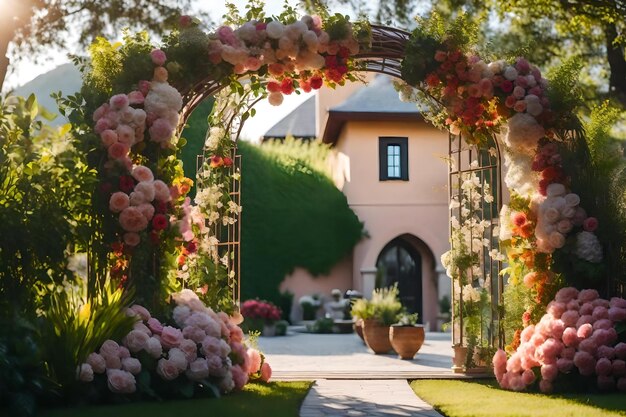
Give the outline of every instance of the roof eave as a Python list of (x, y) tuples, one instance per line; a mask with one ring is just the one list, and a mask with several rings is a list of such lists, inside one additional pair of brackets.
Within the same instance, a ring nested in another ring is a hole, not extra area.
[(345, 122), (350, 121), (391, 121), (414, 122), (423, 122), (424, 118), (422, 114), (414, 112), (409, 113), (405, 112), (364, 112), (342, 111), (330, 110), (328, 120), (322, 138), (323, 142), (335, 145), (338, 139)]

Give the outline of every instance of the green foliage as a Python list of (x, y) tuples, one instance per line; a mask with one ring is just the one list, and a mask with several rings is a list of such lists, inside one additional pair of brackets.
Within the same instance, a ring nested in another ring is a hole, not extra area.
[(583, 98), (579, 80), (580, 76), (580, 72), (583, 64), (581, 59), (572, 57), (567, 59), (560, 65), (552, 68), (548, 71), (547, 78), (549, 82), (548, 96), (550, 100), (551, 109), (558, 115), (562, 117), (568, 117), (569, 119), (556, 121), (557, 126), (567, 129), (574, 129), (579, 127), (578, 119), (575, 116), (577, 108), (581, 105)]
[(374, 318), (374, 312), (372, 304), (367, 299), (363, 298), (359, 298), (352, 301), (351, 312), (352, 317), (363, 320), (367, 320), (373, 318)]
[(242, 262), (241, 285), (242, 299), (259, 297), (280, 303), (278, 287), (286, 275), (299, 265), (314, 274), (326, 273), (340, 260), (349, 254), (354, 246), (362, 237), (363, 226), (347, 204), (345, 196), (338, 190), (327, 176), (313, 169), (306, 162), (307, 144), (291, 153), (278, 154), (272, 151), (273, 147), (257, 146), (241, 141), (238, 148), (242, 156), (242, 204), (244, 208), (242, 215)]
[(131, 291), (114, 288), (110, 280), (98, 293), (93, 296), (88, 295), (86, 282), (73, 285), (67, 283), (62, 287), (55, 287), (53, 291), (50, 307), (44, 311), (44, 317), (42, 333), (46, 342), (42, 347), (52, 377), (69, 393), (71, 388), (75, 387), (77, 366), (83, 362), (89, 354), (97, 350), (107, 339), (120, 340), (132, 330), (137, 318), (126, 316), (124, 309), (131, 304), (132, 296)]
[(388, 326), (397, 322), (400, 314), (404, 311), (404, 309), (399, 299), (399, 290), (396, 283), (392, 286), (387, 288), (380, 288), (373, 291), (371, 300), (369, 302), (371, 305), (372, 318), (377, 320), (384, 325)]
[(46, 126), (38, 117), (48, 113), (40, 108), (34, 95), (26, 99), (19, 97), (9, 97), (0, 102), (0, 216), (3, 220), (0, 224), (0, 312), (7, 315), (9, 311), (32, 315), (37, 307), (46, 302), (45, 295), (48, 287), (62, 281), (67, 272), (65, 268), (67, 251), (74, 244), (85, 240), (79, 224), (88, 216), (91, 192), (95, 183), (95, 173), (88, 168), (73, 146), (68, 125), (57, 128)]
[(326, 334), (333, 333), (333, 329), (334, 321), (332, 318), (321, 318), (316, 320), (313, 324), (307, 326), (307, 330), (312, 333)]
[(32, 324), (23, 319), (10, 321), (0, 320), (0, 413), (5, 406), (12, 416), (19, 417), (34, 416), (38, 401), (54, 393), (56, 387), (46, 376), (46, 370), (42, 355), (41, 340), (36, 327)]

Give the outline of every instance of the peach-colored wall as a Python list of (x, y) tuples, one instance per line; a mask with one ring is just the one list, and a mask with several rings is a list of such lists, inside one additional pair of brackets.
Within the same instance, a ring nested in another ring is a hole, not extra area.
[[(307, 270), (299, 267), (295, 269), (293, 273), (285, 277), (284, 281), (280, 284), (280, 291), (283, 292), (288, 290), (294, 294), (294, 301), (291, 314), (291, 319), (296, 322), (302, 320), (302, 311), (298, 303), (299, 298), (304, 295), (309, 295), (318, 294), (326, 300), (330, 300), (332, 289), (339, 288), (343, 293), (348, 289), (352, 289), (352, 273), (353, 261), (350, 255), (337, 263), (327, 275), (314, 276)], [(323, 317), (323, 307), (318, 313)]]
[[(448, 147), (447, 135), (423, 122), (404, 123), (394, 122), (375, 122), (354, 121), (346, 123), (335, 148), (349, 158), (349, 179), (342, 188), (350, 206), (364, 223), (369, 236), (358, 244), (354, 251), (353, 281), (355, 288), (368, 293), (371, 289), (371, 274), (367, 277), (362, 276), (362, 270), (371, 270), (375, 267), (378, 256), (386, 244), (400, 235), (409, 234), (419, 238), (432, 252), (431, 259), (438, 263), (442, 253), (448, 250), (448, 213), (447, 168), (445, 161)], [(378, 138), (382, 136), (393, 136), (408, 137), (409, 165), (409, 181), (379, 181)], [(423, 253), (423, 322), (435, 325), (437, 316), (439, 277), (432, 261), (426, 262), (430, 258)]]

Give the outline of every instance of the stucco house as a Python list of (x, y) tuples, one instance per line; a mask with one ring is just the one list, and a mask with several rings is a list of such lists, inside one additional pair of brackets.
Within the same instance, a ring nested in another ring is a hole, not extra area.
[(368, 84), (352, 83), (337, 89), (322, 89), (269, 130), (263, 138), (278, 138), (289, 136), (306, 139), (319, 137), (334, 148), (333, 170), (335, 183), (344, 193), (351, 208), (364, 223), (368, 236), (357, 245), (350, 256), (337, 264), (327, 276), (314, 277), (306, 270), (298, 268), (282, 282), (281, 291), (288, 290), (295, 294), (294, 319), (300, 314), (297, 301), (301, 295), (318, 293), (328, 295), (333, 288), (359, 290), (368, 297), (374, 288), (398, 282), (402, 301), (409, 310), (419, 313), (420, 321), (435, 331), (439, 312), (439, 299), (450, 294), (450, 281), (440, 263), (440, 257), (448, 248), (448, 205), (447, 172), (448, 136), (425, 122), (415, 104), (400, 101), (389, 77), (380, 75), (371, 78)]

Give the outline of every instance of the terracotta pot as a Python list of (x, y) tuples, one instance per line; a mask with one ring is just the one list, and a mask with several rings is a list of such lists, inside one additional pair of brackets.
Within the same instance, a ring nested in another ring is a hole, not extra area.
[(369, 348), (377, 354), (382, 354), (387, 353), (393, 349), (389, 340), (389, 326), (382, 325), (376, 320), (368, 319), (370, 320), (364, 320), (363, 325), (363, 333), (365, 342)]
[(412, 359), (419, 350), (423, 344), (425, 337), (424, 327), (420, 324), (415, 326), (391, 326), (389, 330), (389, 339), (393, 349), (397, 352), (401, 359), (408, 360)]
[(363, 321), (362, 319), (358, 319), (358, 320), (354, 322), (353, 327), (354, 330), (363, 342), (364, 344), (365, 342), (363, 334)]
[(453, 364), (452, 368), (453, 372), (458, 373), (464, 373), (466, 370), (465, 364), (467, 359), (468, 349), (467, 347), (458, 345), (453, 346), (454, 351)]

